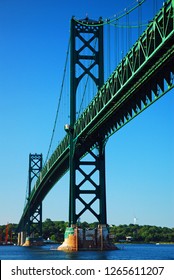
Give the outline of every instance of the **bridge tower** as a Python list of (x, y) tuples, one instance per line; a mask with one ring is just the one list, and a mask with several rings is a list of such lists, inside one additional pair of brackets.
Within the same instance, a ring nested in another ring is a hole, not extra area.
[[(34, 240), (36, 245), (37, 242), (39, 246), (42, 242), (42, 200), (38, 205), (37, 209), (33, 212), (30, 207), (28, 213), (27, 221), (25, 221), (26, 238), (25, 242), (22, 246), (28, 246), (32, 245), (32, 240)], [(42, 154), (29, 154), (29, 162), (28, 181), (28, 194), (27, 199), (29, 204), (30, 204), (30, 200), (32, 189), (32, 185), (33, 181), (38, 179), (40, 172), (42, 168)], [(39, 238), (34, 238), (34, 233), (36, 230), (36, 228), (39, 234)]]
[[(103, 60), (104, 55), (103, 48), (103, 27), (101, 17), (98, 22), (87, 18), (79, 21), (72, 17), (71, 24), (71, 60), (70, 71), (71, 69), (70, 84), (71, 88), (70, 93), (70, 125), (66, 125), (65, 129), (69, 135), (70, 143), (70, 156), (69, 160), (70, 172), (70, 186), (69, 209), (69, 227), (66, 229), (64, 243), (58, 247), (58, 250), (76, 250), (91, 249), (98, 250), (113, 249), (117, 248), (109, 242), (109, 235), (107, 226), (106, 201), (105, 162), (105, 141), (99, 137), (95, 139), (95, 153), (90, 140), (83, 148), (88, 155), (88, 159), (86, 161), (85, 157), (81, 158), (81, 151), (78, 150), (78, 144), (84, 141), (79, 136), (77, 140), (74, 134), (74, 129), (76, 118), (77, 91), (79, 84), (86, 74), (92, 79), (95, 84), (97, 89), (103, 85), (104, 81), (104, 64)], [(80, 218), (86, 211), (90, 212), (98, 221), (98, 228), (90, 230), (88, 229), (82, 229), (77, 225)], [(80, 69), (80, 76), (78, 73), (77, 69)], [(95, 68), (98, 71), (91, 71)]]

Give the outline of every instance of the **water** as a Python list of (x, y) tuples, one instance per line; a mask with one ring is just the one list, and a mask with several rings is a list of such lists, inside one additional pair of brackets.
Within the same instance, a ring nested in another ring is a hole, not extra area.
[(65, 252), (56, 250), (58, 245), (48, 245), (40, 247), (31, 247), (9, 246), (0, 246), (0, 259), (3, 260), (174, 260), (174, 244), (161, 244), (157, 245), (153, 244), (120, 244), (118, 246), (120, 250), (112, 251), (89, 251), (69, 252)]

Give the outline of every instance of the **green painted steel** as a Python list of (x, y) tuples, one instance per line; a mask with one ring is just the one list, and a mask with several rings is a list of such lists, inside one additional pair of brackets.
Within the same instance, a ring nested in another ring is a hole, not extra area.
[(69, 227), (67, 228), (66, 228), (64, 236), (64, 239), (68, 238), (70, 234), (71, 235), (74, 235), (74, 227)]
[(42, 236), (42, 201), (40, 202), (34, 212), (31, 213), (30, 211), (30, 207), (29, 203), (32, 201), (30, 201), (31, 191), (31, 186), (33, 179), (38, 178), (42, 168), (42, 154), (30, 154), (29, 157), (29, 172), (28, 191), (28, 195), (27, 199), (29, 208), (27, 215), (27, 217), (24, 224), (25, 224), (26, 232), (28, 237), (35, 231), (36, 231), (37, 226), (38, 227), (38, 231), (40, 236)]
[[(108, 79), (106, 83), (102, 86), (94, 98), (86, 109), (76, 121), (74, 125), (74, 135), (73, 140), (75, 149), (79, 151), (79, 157), (83, 158), (87, 152), (95, 147), (100, 139), (105, 140), (117, 131), (174, 87), (174, 0), (168, 0), (163, 6), (159, 12), (127, 54)], [(43, 168), (37, 181), (31, 193), (29, 201), (25, 208), (18, 227), (22, 227), (23, 223), (26, 219), (30, 204), (30, 213), (34, 212), (38, 205), (44, 198), (58, 180), (66, 173), (69, 168), (69, 135), (66, 135), (60, 144), (54, 152), (47, 163)]]
[[(97, 23), (87, 18), (85, 20), (77, 22), (73, 17), (71, 23), (71, 68), (70, 90), (71, 88), (70, 97), (70, 127), (69, 131), (70, 143), (70, 153), (69, 158), (70, 180), (69, 203), (69, 226), (75, 225), (82, 214), (88, 210), (95, 216), (100, 223), (106, 224), (106, 199), (105, 190), (106, 186), (105, 181), (105, 145), (103, 141), (100, 141), (97, 146), (99, 155), (95, 156), (89, 149), (88, 151), (92, 157), (92, 161), (81, 161), (81, 155), (76, 147), (76, 143), (75, 138), (76, 136), (74, 128), (76, 121), (76, 102), (78, 85), (85, 75), (89, 75), (98, 88), (102, 86), (104, 82), (103, 55), (103, 27), (101, 24), (101, 18)], [(91, 177), (95, 172), (99, 177), (99, 184), (98, 185), (93, 181)], [(88, 175), (85, 170), (85, 166), (92, 167), (92, 172)], [(83, 179), (79, 182), (77, 182), (77, 172), (81, 173)], [(98, 211), (94, 210), (93, 206), (96, 201), (99, 201)], [(78, 76), (76, 69), (77, 65), (82, 69), (82, 73)], [(82, 210), (78, 212), (78, 203), (82, 205)], [(92, 71), (96, 65), (98, 70), (95, 74)], [(90, 40), (85, 38), (86, 34), (90, 35)], [(81, 44), (82, 47), (78, 48), (78, 40)], [(86, 49), (90, 50), (88, 56), (86, 50)], [(85, 187), (87, 181), (89, 186)], [(83, 198), (88, 196), (88, 199)], [(91, 185), (93, 190), (90, 189)]]
[(172, 62), (174, 49), (173, 38), (174, 29), (173, 6), (173, 1), (168, 1), (156, 17), (149, 25), (145, 31), (123, 59), (116, 69), (112, 74), (80, 117), (76, 125), (76, 137), (85, 137), (86, 139), (91, 135), (95, 136), (99, 132), (101, 137), (107, 138), (114, 133), (141, 111), (142, 111), (172, 87), (172, 78), (171, 73), (173, 73)]

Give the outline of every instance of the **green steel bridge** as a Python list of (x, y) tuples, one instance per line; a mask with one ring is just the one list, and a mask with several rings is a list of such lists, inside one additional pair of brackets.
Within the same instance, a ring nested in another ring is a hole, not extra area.
[[(174, 0), (170, 0), (165, 2), (163, 6), (148, 26), (104, 84), (103, 79), (103, 38), (102, 19), (97, 22), (88, 20), (77, 21), (72, 17), (71, 24), (71, 93), (70, 124), (65, 126), (66, 135), (43, 167), (42, 166), (42, 155), (34, 154), (30, 155), (29, 174), (29, 193), (28, 200), (18, 225), (18, 232), (22, 231), (26, 231), (29, 237), (32, 231), (32, 225), (35, 220), (40, 224), (40, 233), (42, 234), (41, 230), (42, 214), (42, 202), (48, 193), (67, 171), (70, 170), (70, 188), (69, 211), (69, 226), (75, 225), (82, 214), (88, 209), (102, 225), (107, 223), (106, 212), (105, 177), (105, 146), (108, 138), (151, 105), (174, 87)], [(99, 89), (96, 95), (77, 120), (75, 115), (76, 109), (76, 93), (79, 82), (85, 74), (89, 75), (94, 81)], [(91, 40), (98, 38), (98, 52), (82, 36), (86, 33), (92, 33)], [(93, 63), (89, 69), (82, 64), (83, 59), (93, 59)], [(83, 43), (83, 45), (78, 52), (75, 47), (76, 37), (80, 38)], [(84, 70), (80, 77), (76, 77), (75, 70), (76, 63)], [(93, 54), (88, 57), (80, 53), (87, 46)], [(94, 77), (90, 71), (92, 67), (98, 65), (98, 76)], [(76, 208), (76, 203), (78, 199), (84, 207), (78, 212)], [(92, 206), (99, 199), (99, 213), (95, 211)], [(84, 166), (92, 166), (92, 171), (88, 174), (84, 171)], [(83, 178), (80, 182), (76, 182), (76, 172), (81, 174)], [(84, 197), (89, 194), (94, 196), (90, 202), (86, 202)], [(91, 178), (95, 173), (99, 176), (98, 183)], [(37, 180), (33, 188), (31, 188), (31, 181), (36, 176)], [(92, 187), (86, 190), (83, 186), (88, 181)], [(88, 153), (92, 159), (90, 160), (84, 160)], [(94, 148), (98, 151), (97, 156), (94, 152)]]

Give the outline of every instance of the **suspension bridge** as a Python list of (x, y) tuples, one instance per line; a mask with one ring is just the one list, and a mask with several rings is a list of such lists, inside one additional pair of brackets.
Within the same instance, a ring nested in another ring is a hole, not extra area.
[[(64, 243), (59, 248), (60, 250), (107, 249), (115, 249), (109, 238), (109, 232), (107, 226), (106, 191), (105, 156), (105, 148), (108, 138), (119, 130), (174, 87), (174, 0), (165, 1), (155, 18), (148, 23), (147, 27), (127, 53), (106, 81), (104, 83), (104, 67), (103, 28), (104, 24), (113, 24), (117, 27), (119, 18), (105, 21), (101, 18), (97, 21), (92, 20), (87, 17), (83, 20), (71, 19), (71, 27), (70, 50), (71, 57), (70, 72), (70, 122), (64, 126), (66, 134), (49, 158), (43, 163), (42, 154), (29, 154), (29, 177), (27, 201), (18, 225), (18, 244), (30, 246), (34, 237), (34, 232), (37, 224), (40, 236), (42, 236), (42, 202), (49, 192), (68, 170), (70, 171), (69, 206), (69, 225), (66, 230)], [(79, 91), (79, 86), (84, 77), (91, 80), (95, 85), (97, 92), (83, 111), (77, 117), (77, 102)], [(98, 228), (91, 231), (87, 229), (83, 230), (78, 227), (78, 221), (86, 211), (90, 212), (98, 222)], [(144, 1), (138, 1), (138, 6), (142, 5)], [(34, 185), (32, 185), (33, 179), (37, 179)], [(129, 14), (133, 9), (125, 13)]]

